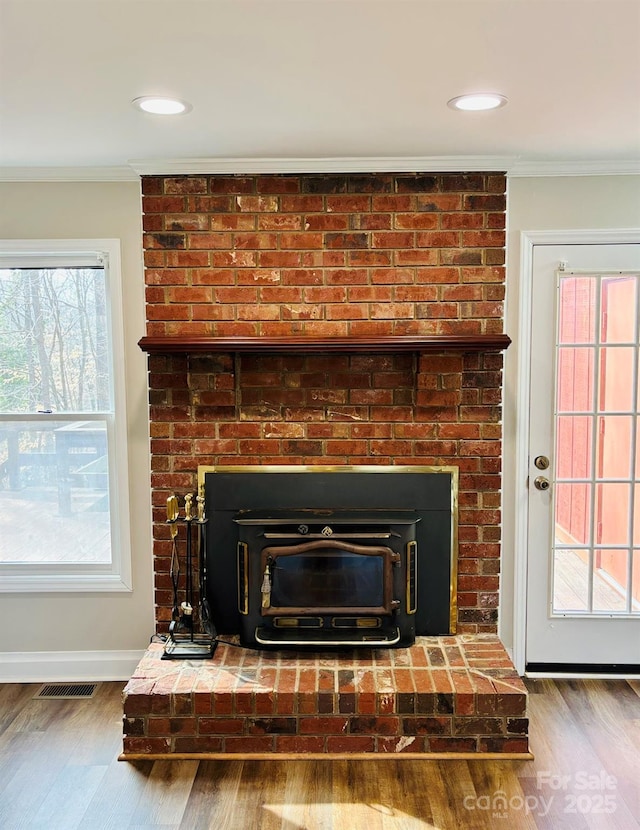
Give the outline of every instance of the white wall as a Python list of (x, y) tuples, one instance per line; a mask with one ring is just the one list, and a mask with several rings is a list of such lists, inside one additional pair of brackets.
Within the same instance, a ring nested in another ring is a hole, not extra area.
[(524, 231), (640, 228), (640, 176), (597, 176), (591, 177), (515, 178), (508, 181), (506, 332), (513, 341), (505, 355), (503, 519), (503, 549), (500, 615), (500, 635), (506, 647), (512, 650), (514, 642), (514, 609), (521, 610), (523, 598), (514, 598), (515, 517), (516, 505), (516, 451), (518, 362), (519, 340), (518, 324), (520, 273), (520, 234)]
[(117, 238), (121, 240), (125, 343), (125, 372), (129, 461), (128, 470), (131, 509), (132, 593), (96, 594), (0, 594), (0, 678), (65, 679), (101, 678), (96, 661), (103, 667), (101, 676), (128, 677), (154, 630), (152, 575), (152, 554), (146, 357), (136, 345), (145, 327), (140, 190), (139, 182), (94, 183), (22, 182), (0, 184), (0, 239)]
[[(134, 591), (130, 594), (92, 595), (65, 594), (1, 595), (0, 656), (0, 680), (7, 666), (35, 679), (56, 679), (56, 671), (77, 680), (96, 674), (92, 652), (104, 652), (106, 666), (123, 665), (145, 646), (154, 629), (153, 610), (146, 359), (135, 344), (144, 332), (144, 297), (141, 244), (141, 214), (138, 182), (88, 183), (0, 183), (0, 238), (120, 238), (122, 246), (129, 470)], [(508, 649), (513, 647), (514, 571), (515, 453), (519, 285), (520, 231), (640, 227), (640, 176), (517, 178), (509, 180), (507, 254), (507, 296), (506, 331), (514, 342), (506, 352), (505, 395), (504, 533), (500, 635)], [(42, 676), (36, 678), (34, 665), (43, 665)]]

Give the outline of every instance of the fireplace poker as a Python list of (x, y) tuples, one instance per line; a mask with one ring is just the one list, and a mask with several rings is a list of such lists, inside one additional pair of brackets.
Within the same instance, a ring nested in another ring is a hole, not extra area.
[(186, 527), (186, 572), (185, 601), (182, 602), (180, 607), (182, 612), (181, 619), (182, 626), (190, 631), (191, 640), (193, 637), (193, 594), (192, 571), (192, 522), (193, 518), (192, 511), (192, 494), (185, 495), (185, 511), (184, 520)]
[(166, 520), (169, 525), (172, 545), (171, 546), (171, 553), (170, 576), (172, 584), (173, 592), (172, 626), (179, 618), (180, 613), (178, 602), (178, 597), (180, 570), (180, 564), (177, 546), (177, 538), (178, 530), (177, 523), (179, 516), (179, 511), (177, 497), (173, 495), (167, 498)]
[(213, 638), (216, 636), (216, 631), (211, 618), (211, 614), (208, 597), (207, 572), (206, 549), (206, 533), (208, 520), (205, 518), (204, 511), (205, 506), (204, 489), (204, 485), (201, 485), (196, 499), (197, 505), (198, 545), (199, 580), (200, 606), (200, 620), (202, 631)]

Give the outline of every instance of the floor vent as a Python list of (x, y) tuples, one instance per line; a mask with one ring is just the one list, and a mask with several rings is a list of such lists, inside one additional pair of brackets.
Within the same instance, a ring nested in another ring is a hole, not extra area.
[(97, 683), (76, 684), (62, 683), (44, 684), (33, 699), (85, 699), (93, 697), (97, 688)]

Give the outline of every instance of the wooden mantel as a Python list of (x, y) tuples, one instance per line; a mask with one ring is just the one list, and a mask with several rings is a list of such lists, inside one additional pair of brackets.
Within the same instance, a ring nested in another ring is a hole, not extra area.
[(138, 344), (142, 351), (152, 354), (201, 353), (287, 353), (309, 354), (316, 353), (378, 353), (459, 351), (468, 352), (502, 351), (510, 345), (511, 339), (505, 334), (478, 334), (474, 335), (424, 335), (420, 336), (332, 337), (291, 336), (277, 337), (226, 337), (204, 336), (144, 336)]

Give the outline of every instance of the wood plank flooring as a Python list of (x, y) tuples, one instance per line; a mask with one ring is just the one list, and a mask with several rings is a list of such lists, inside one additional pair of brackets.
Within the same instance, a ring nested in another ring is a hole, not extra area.
[(85, 701), (33, 700), (40, 685), (0, 685), (0, 829), (45, 828), (49, 830), (300, 830), (483, 830), (487, 828), (546, 830), (640, 830), (640, 682), (619, 680), (528, 680), (533, 761), (405, 761), (399, 760), (321, 761), (165, 761), (117, 762), (121, 746), (121, 693), (124, 683), (101, 683), (95, 697)]

